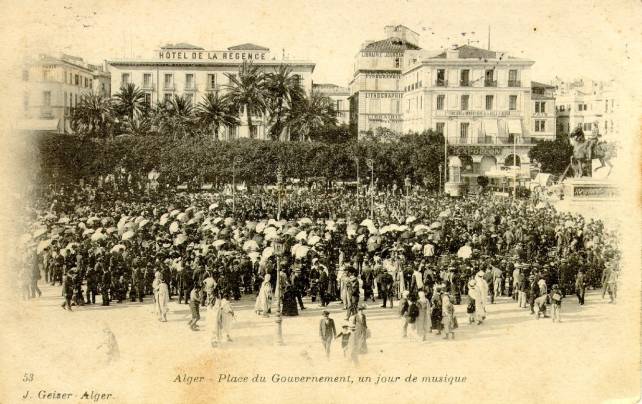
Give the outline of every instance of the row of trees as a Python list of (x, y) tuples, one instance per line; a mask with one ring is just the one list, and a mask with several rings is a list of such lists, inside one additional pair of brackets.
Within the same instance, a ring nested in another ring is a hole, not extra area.
[(244, 62), (240, 67), (238, 74), (226, 74), (230, 84), (222, 86), (221, 94), (217, 91), (208, 92), (198, 103), (193, 104), (189, 98), (175, 95), (170, 100), (151, 107), (145, 100), (146, 93), (132, 83), (122, 86), (112, 99), (93, 93), (84, 94), (78, 106), (73, 109), (71, 120), (72, 130), (85, 138), (111, 138), (120, 134), (127, 134), (136, 136), (163, 135), (175, 140), (187, 137), (217, 136), (220, 128), (240, 126), (240, 117), (243, 112), (251, 135), (259, 118), (270, 139), (277, 140), (287, 131), (291, 140), (324, 140), (315, 138), (319, 134), (337, 130), (336, 112), (332, 100), (316, 92), (306, 93), (299, 83), (299, 79), (287, 65), (280, 65), (271, 72), (265, 72), (250, 62)]
[(161, 180), (175, 186), (195, 178), (202, 183), (230, 183), (234, 170), (237, 180), (251, 185), (272, 184), (276, 182), (276, 170), (280, 167), (285, 178), (304, 180), (321, 177), (327, 181), (355, 181), (358, 169), (362, 180), (370, 176), (371, 169), (366, 162), (372, 159), (374, 175), (379, 184), (402, 184), (407, 176), (414, 183), (437, 189), (439, 181), (439, 166), (443, 158), (443, 139), (438, 134), (402, 136), (397, 143), (383, 143), (368, 141), (337, 143), (315, 142), (268, 142), (259, 140), (243, 139), (226, 142), (204, 142), (200, 139), (190, 136), (178, 139), (168, 137), (134, 136), (118, 137), (113, 141), (105, 142), (92, 139), (88, 141), (77, 137), (49, 135), (44, 135), (36, 141), (32, 161), (40, 161), (37, 176), (45, 182), (54, 180), (50, 176), (55, 175), (57, 179), (76, 181), (81, 178), (90, 179), (122, 171), (144, 178), (154, 169), (161, 173)]

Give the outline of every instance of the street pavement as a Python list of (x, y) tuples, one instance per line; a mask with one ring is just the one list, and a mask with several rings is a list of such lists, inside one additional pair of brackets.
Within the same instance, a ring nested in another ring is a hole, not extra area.
[[(624, 303), (609, 304), (599, 291), (588, 291), (585, 306), (578, 306), (575, 296), (567, 296), (562, 303), (562, 323), (553, 323), (550, 318), (537, 319), (510, 298), (502, 297), (488, 307), (488, 319), (481, 325), (469, 325), (464, 303), (455, 307), (460, 326), (453, 341), (433, 334), (424, 342), (402, 336), (397, 304), (393, 309), (380, 307), (381, 302), (367, 302), (366, 316), (372, 336), (368, 341), (369, 351), (356, 366), (343, 357), (338, 339), (333, 343), (331, 359), (326, 359), (318, 335), (318, 324), (323, 309), (305, 297), (306, 309), (297, 317), (283, 317), (283, 346), (276, 345), (276, 317), (264, 318), (253, 313), (254, 295), (232, 303), (235, 315), (231, 342), (211, 348), (206, 311), (201, 311), (200, 331), (191, 331), (187, 325), (190, 315), (189, 307), (174, 300), (169, 305), (168, 322), (162, 323), (154, 316), (150, 297), (143, 302), (77, 307), (71, 312), (61, 309), (60, 287), (43, 286), (43, 297), (15, 305), (5, 322), (4, 343), (13, 345), (2, 371), (3, 381), (11, 382), (14, 396), (31, 389), (68, 390), (77, 394), (91, 389), (112, 394), (116, 402), (187, 402), (204, 399), (225, 402), (260, 398), (264, 389), (295, 399), (305, 397), (306, 402), (335, 402), (344, 400), (348, 390), (353, 398), (383, 387), (386, 383), (375, 383), (379, 376), (392, 377), (386, 388), (398, 393), (438, 401), (453, 402), (476, 395), (482, 401), (512, 400), (525, 395), (535, 400), (599, 402), (618, 394), (625, 398), (631, 394), (596, 382), (598, 375), (609, 374), (609, 379), (631, 382), (630, 366), (638, 366), (639, 350), (611, 349), (639, 335), (625, 311), (617, 309)], [(284, 383), (271, 380), (275, 376), (333, 376), (370, 377), (371, 381), (323, 384), (321, 397), (308, 394), (304, 383)], [(120, 360), (105, 365), (105, 355), (98, 347), (104, 339), (103, 326), (109, 326), (119, 342)], [(328, 307), (339, 331), (346, 315), (340, 303), (333, 303)], [(404, 378), (410, 376), (442, 376), (442, 382), (405, 383)], [(266, 376), (265, 383), (235, 383), (240, 377)], [(36, 377), (32, 383), (21, 383), (22, 373), (33, 373)], [(182, 376), (203, 377), (203, 381), (186, 383)], [(450, 384), (448, 377), (466, 377), (465, 382)], [(569, 384), (583, 387), (580, 391), (566, 389)]]

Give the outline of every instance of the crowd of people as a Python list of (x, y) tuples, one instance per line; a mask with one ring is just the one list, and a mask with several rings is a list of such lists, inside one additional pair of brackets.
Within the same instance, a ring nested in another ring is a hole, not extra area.
[[(199, 307), (206, 307), (215, 314), (216, 342), (229, 337), (233, 303), (244, 295), (256, 296), (255, 312), (263, 317), (273, 315), (274, 295), (282, 297), (282, 315), (295, 316), (304, 309), (303, 296), (324, 307), (336, 301), (343, 305), (348, 328), (357, 330), (364, 303), (380, 299), (382, 307), (397, 307), (403, 320), (403, 337), (409, 328), (423, 341), (431, 331), (452, 339), (458, 325), (452, 305), (466, 304), (470, 324), (482, 324), (486, 316), (486, 306), (500, 296), (509, 296), (536, 316), (548, 316), (546, 306), (551, 306), (557, 321), (562, 297), (575, 294), (582, 305), (586, 288), (601, 288), (614, 300), (617, 291), (618, 255), (617, 237), (599, 221), (560, 212), (542, 202), (478, 196), (457, 199), (416, 191), (405, 194), (398, 191), (363, 196), (339, 188), (331, 191), (291, 190), (278, 196), (273, 190), (256, 193), (172, 193), (156, 194), (124, 192), (111, 188), (73, 185), (46, 189), (29, 209), (31, 224), (21, 240), (23, 256), (18, 278), (24, 299), (39, 297), (38, 280), (60, 286), (64, 309), (96, 304), (108, 305), (152, 299), (159, 321), (166, 321), (167, 303), (171, 298), (191, 306), (190, 328), (198, 329)], [(360, 351), (365, 350), (365, 328), (357, 331)]]

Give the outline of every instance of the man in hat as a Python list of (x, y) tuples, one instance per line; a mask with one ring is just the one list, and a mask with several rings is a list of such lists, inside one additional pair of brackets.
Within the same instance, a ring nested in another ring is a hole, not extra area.
[(382, 308), (386, 308), (388, 300), (390, 300), (390, 308), (393, 308), (394, 279), (392, 275), (389, 271), (384, 271), (381, 277), (381, 294), (383, 301)]
[(587, 282), (586, 281), (585, 275), (582, 269), (580, 269), (576, 277), (575, 282), (575, 289), (576, 295), (578, 299), (578, 303), (581, 305), (584, 305), (584, 299), (586, 287)]
[(101, 275), (101, 282), (102, 304), (104, 306), (109, 306), (110, 302), (110, 290), (112, 287), (112, 275), (110, 270), (105, 266), (103, 266), (103, 272)]
[(320, 321), (319, 330), (320, 337), (327, 357), (329, 358), (332, 340), (336, 337), (336, 331), (335, 324), (333, 319), (329, 317), (330, 313), (326, 310), (322, 312), (323, 317)]

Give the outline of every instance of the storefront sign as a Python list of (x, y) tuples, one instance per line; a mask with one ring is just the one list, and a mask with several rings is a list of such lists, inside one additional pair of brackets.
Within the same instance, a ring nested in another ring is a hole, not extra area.
[(159, 59), (164, 60), (188, 60), (192, 61), (197, 60), (209, 61), (213, 60), (222, 61), (239, 61), (246, 60), (250, 61), (257, 60), (266, 60), (268, 52), (264, 51), (209, 51), (171, 50), (162, 50), (157, 53)]
[(497, 156), (501, 155), (502, 151), (502, 147), (486, 146), (472, 146), (460, 145), (458, 146), (449, 146), (449, 155), (470, 155), (493, 156)]

